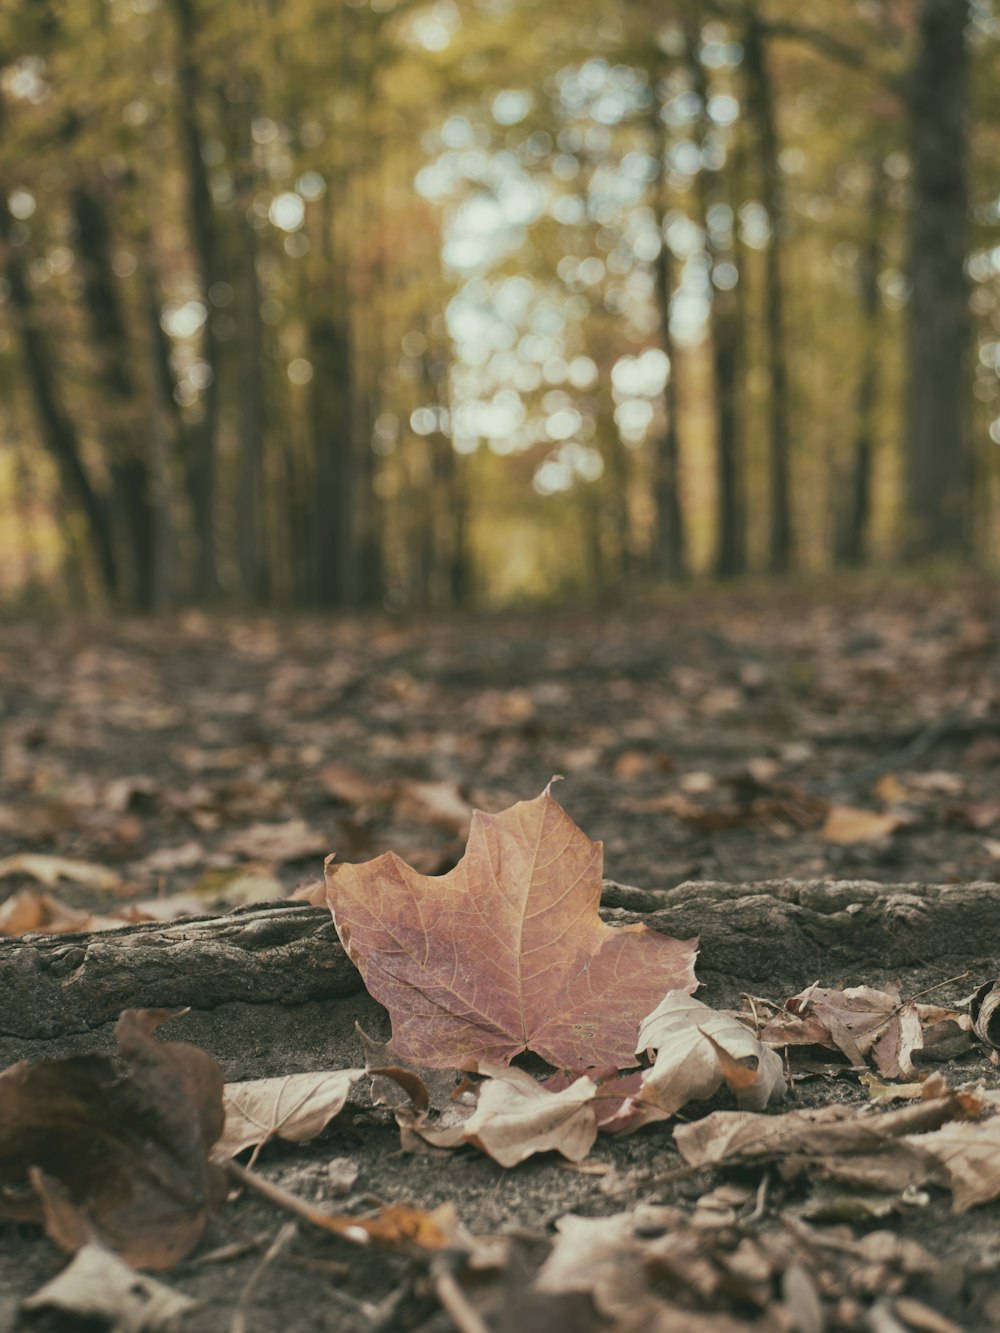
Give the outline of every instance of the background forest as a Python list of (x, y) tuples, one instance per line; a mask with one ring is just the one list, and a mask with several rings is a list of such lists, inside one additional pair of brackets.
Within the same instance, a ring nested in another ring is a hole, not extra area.
[(581, 0), (571, 7), (538, 0), (35, 0), (0, 16), (0, 601), (147, 609), (222, 598), (241, 605), (443, 607), (608, 592), (628, 581), (955, 557), (995, 564), (1000, 556), (1000, 22), (988, 0), (765, 0)]

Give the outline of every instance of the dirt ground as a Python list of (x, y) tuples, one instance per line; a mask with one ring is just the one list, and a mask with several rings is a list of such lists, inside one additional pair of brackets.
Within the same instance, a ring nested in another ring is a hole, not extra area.
[[(926, 885), (1000, 882), (1000, 617), (994, 583), (974, 579), (682, 590), (604, 610), (483, 618), (214, 618), (192, 613), (164, 622), (14, 623), (0, 626), (0, 858), (26, 853), (65, 857), (113, 872), (105, 882), (59, 882), (48, 889), (14, 862), (0, 880), (0, 930), (12, 934), (53, 922), (82, 929), (136, 901), (165, 918), (177, 910), (223, 912), (246, 899), (272, 899), (318, 879), (326, 851), (356, 862), (392, 849), (428, 874), (450, 869), (461, 855), (469, 806), (493, 812), (536, 794), (558, 773), (557, 799), (590, 837), (605, 842), (605, 876), (623, 884), (698, 897), (697, 882), (826, 879)], [(738, 1235), (781, 1227), (807, 1203), (807, 1186), (758, 1169), (682, 1172), (670, 1122), (597, 1143), (591, 1173), (539, 1156), (507, 1171), (469, 1147), (445, 1157), (401, 1154), (396, 1124), (361, 1100), (310, 1146), (268, 1145), (259, 1169), (306, 1198), (359, 1214), (378, 1200), (430, 1206), (452, 1201), (470, 1233), (511, 1235), (514, 1255), (501, 1277), (482, 1278), (487, 1328), (621, 1328), (584, 1298), (552, 1304), (528, 1290), (561, 1215), (607, 1215), (651, 1201), (693, 1212), (698, 1200), (720, 1186), (735, 1190)], [(201, 1302), (182, 1322), (183, 1330), (444, 1329), (454, 1327), (421, 1261), (359, 1249), (301, 1224), (265, 1272), (260, 1257), (286, 1220), (271, 1204), (246, 1192), (226, 1210), (197, 1254), (164, 1279)], [(810, 1326), (800, 1310), (790, 1328), (997, 1328), (998, 1204), (953, 1217), (945, 1194), (933, 1190), (925, 1203), (850, 1223), (857, 1238), (883, 1229), (926, 1246), (938, 1267), (906, 1276), (905, 1295), (950, 1324), (858, 1292)], [(205, 1045), (234, 1079), (359, 1063), (352, 1021), (387, 1036), (384, 1014), (362, 991), (352, 998), (287, 1007), (234, 1004), (174, 1021), (168, 1035)], [(850, 975), (806, 975), (801, 961), (789, 956), (762, 994), (779, 1003), (805, 985), (900, 982), (906, 995), (932, 986), (941, 1005), (958, 1001), (1000, 970), (1000, 927), (968, 939), (969, 959), (923, 957), (889, 975), (879, 955)], [(18, 1302), (61, 1268), (66, 1259), (30, 1228), (0, 1223), (0, 1328), (73, 1326), (20, 1312)], [(866, 1101), (856, 1076), (832, 1057), (796, 1082), (795, 1106)], [(695, 1300), (687, 1328), (776, 1328), (760, 1311), (725, 1293)], [(996, 1086), (995, 1065), (973, 1045), (941, 1067), (953, 1085), (981, 1078)], [(359, 1170), (350, 1193), (335, 1197), (328, 1164), (346, 1156)], [(77, 1039), (35, 1043), (32, 1058), (81, 1049)], [(712, 1003), (739, 1003), (739, 992), (715, 972)], [(831, 831), (831, 811), (844, 807), (847, 833)], [(859, 824), (858, 810), (885, 817), (880, 825)], [(702, 1110), (732, 1105), (724, 1094)]]

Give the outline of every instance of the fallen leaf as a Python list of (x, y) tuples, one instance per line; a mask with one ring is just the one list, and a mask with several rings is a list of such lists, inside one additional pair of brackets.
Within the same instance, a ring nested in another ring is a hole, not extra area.
[(475, 812), (465, 857), (454, 869), (437, 879), (420, 875), (391, 852), (361, 866), (327, 864), (328, 899), (340, 939), (372, 995), (389, 1009), (393, 1030), (392, 1049), (399, 1058), (437, 1067), (480, 1061), (503, 1064), (528, 1048), (556, 1067), (579, 1069), (609, 1064), (630, 1066), (640, 1019), (668, 988), (694, 989), (695, 942), (663, 937), (643, 925), (608, 928), (598, 916), (603, 851), (577, 828), (547, 791), (496, 816)]
[[(658, 1050), (655, 1064), (643, 1073), (638, 1093), (628, 1099), (606, 1129), (632, 1131), (645, 1124), (670, 1117), (690, 1101), (707, 1100), (725, 1081), (741, 1105), (759, 1109), (785, 1093), (785, 1082), (781, 1058), (736, 1019), (717, 1012), (682, 991), (670, 991), (640, 1026), (637, 1051)], [(757, 1061), (753, 1070), (740, 1062), (748, 1058)]]
[(347, 763), (334, 761), (326, 764), (319, 770), (318, 778), (325, 791), (336, 801), (351, 807), (382, 804), (391, 797), (392, 787), (384, 782), (377, 782)]
[(80, 1320), (98, 1324), (109, 1333), (172, 1333), (184, 1315), (195, 1308), (198, 1302), (133, 1269), (117, 1255), (98, 1245), (88, 1244), (79, 1249), (69, 1265), (21, 1303), (26, 1310), (55, 1309)]
[(329, 844), (325, 836), (312, 829), (301, 818), (294, 818), (282, 823), (271, 824), (257, 823), (235, 832), (224, 840), (223, 849), (228, 852), (272, 865), (304, 859), (325, 852)]
[(986, 983), (977, 990), (970, 1004), (970, 1015), (973, 1031), (980, 1040), (996, 1049), (1000, 1049), (1000, 981), (992, 981)]
[(353, 1086), (364, 1072), (361, 1068), (298, 1074), (227, 1084), (224, 1089), (225, 1126), (213, 1152), (216, 1158), (231, 1158), (248, 1147), (261, 1145), (274, 1136), (296, 1143), (306, 1142), (318, 1135), (343, 1108)]
[[(786, 1001), (786, 1009), (793, 1017), (778, 1014), (761, 1035), (762, 1040), (778, 1045), (807, 1041), (811, 1044), (831, 1045), (842, 1051), (855, 1067), (862, 1067), (869, 1053), (884, 1078), (914, 1078), (912, 1055), (924, 1045), (920, 1013), (913, 1001), (903, 1001), (897, 988), (882, 990), (866, 986), (825, 988), (814, 985)], [(803, 1027), (796, 1029), (796, 1019), (801, 1021)]]
[(469, 828), (473, 813), (473, 808), (460, 792), (456, 783), (447, 781), (433, 782), (406, 782), (400, 785), (399, 798), (404, 812), (458, 834), (465, 835)]
[(29, 1065), (22, 1061), (0, 1073), (0, 1217), (46, 1224), (53, 1239), (65, 1249), (76, 1250), (83, 1239), (97, 1238), (138, 1268), (168, 1268), (185, 1256), (199, 1240), (209, 1217), (225, 1198), (225, 1179), (207, 1154), (223, 1128), (222, 1074), (214, 1060), (192, 1044), (155, 1041), (153, 1031), (174, 1013), (154, 1010), (125, 1010), (115, 1028), (119, 1059), (90, 1055)]
[(939, 1167), (945, 1184), (953, 1193), (953, 1212), (960, 1213), (1000, 1197), (1000, 1116), (981, 1121), (948, 1124), (930, 1133), (908, 1137), (905, 1141), (933, 1159)]
[(60, 880), (66, 880), (99, 891), (117, 890), (121, 883), (121, 878), (117, 873), (105, 867), (86, 862), (54, 856), (31, 853), (21, 853), (0, 860), (0, 878), (21, 875), (33, 878), (48, 888), (54, 888)]
[(194, 896), (202, 902), (202, 911), (207, 903), (219, 903), (229, 907), (279, 900), (287, 896), (280, 880), (264, 866), (239, 866), (207, 871), (184, 896)]
[(833, 804), (829, 808), (820, 836), (827, 842), (847, 845), (862, 842), (878, 841), (888, 837), (906, 821), (899, 815), (870, 811), (845, 805)]
[(593, 1102), (597, 1087), (591, 1079), (582, 1076), (561, 1092), (550, 1092), (521, 1069), (498, 1066), (480, 1066), (479, 1072), (489, 1076), (481, 1086), (476, 1109), (464, 1125), (464, 1139), (479, 1147), (502, 1166), (510, 1167), (539, 1152), (556, 1151), (571, 1162), (578, 1162), (587, 1156), (597, 1136), (597, 1117)]

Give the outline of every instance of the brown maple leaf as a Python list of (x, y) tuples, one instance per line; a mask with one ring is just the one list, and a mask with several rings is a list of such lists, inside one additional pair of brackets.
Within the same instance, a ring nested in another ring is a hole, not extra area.
[(695, 941), (672, 940), (641, 925), (611, 928), (599, 918), (603, 848), (588, 839), (545, 789), (537, 799), (519, 803), (495, 816), (474, 812), (466, 854), (453, 871), (436, 878), (419, 874), (392, 852), (361, 865), (326, 865), (328, 899), (342, 944), (361, 972), (370, 993), (389, 1009), (393, 1028), (392, 1049), (399, 1058), (434, 1067), (481, 1061), (504, 1063), (528, 1049), (557, 1067), (577, 1069), (612, 1064), (619, 1068), (633, 1064), (638, 1025), (669, 989), (694, 990)]

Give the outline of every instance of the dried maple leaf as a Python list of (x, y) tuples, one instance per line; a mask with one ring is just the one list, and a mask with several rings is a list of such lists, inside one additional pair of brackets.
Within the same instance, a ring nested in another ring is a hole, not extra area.
[[(643, 1021), (639, 1033), (637, 1050), (657, 1049), (656, 1063), (643, 1073), (638, 1093), (628, 1098), (614, 1119), (601, 1125), (610, 1131), (633, 1131), (644, 1124), (668, 1118), (688, 1102), (708, 1099), (725, 1082), (742, 1106), (759, 1109), (785, 1093), (782, 1059), (737, 1020), (714, 1010), (682, 991), (671, 991)], [(757, 1062), (754, 1070), (740, 1062), (749, 1058)]]
[(343, 1108), (354, 1084), (365, 1073), (360, 1068), (333, 1071), (313, 1072), (227, 1084), (224, 1090), (225, 1125), (213, 1155), (219, 1158), (231, 1157), (248, 1147), (261, 1145), (274, 1136), (293, 1142), (305, 1142), (319, 1134)]
[(436, 1067), (482, 1061), (505, 1063), (528, 1048), (555, 1066), (579, 1069), (603, 1064), (631, 1065), (640, 1020), (668, 989), (694, 990), (695, 941), (679, 942), (640, 925), (609, 928), (597, 914), (601, 890), (602, 844), (590, 842), (546, 791), (536, 799), (519, 803), (498, 815), (474, 814), (465, 857), (452, 871), (436, 879), (419, 874), (392, 852), (359, 866), (327, 864), (328, 899), (343, 947), (359, 969), (371, 994), (389, 1009), (393, 1028), (392, 1047), (398, 1058)]
[(192, 1044), (155, 1041), (153, 1031), (173, 1013), (151, 1010), (125, 1010), (116, 1027), (120, 1061), (92, 1055), (29, 1065), (23, 1061), (0, 1073), (0, 1216), (25, 1221), (43, 1221), (55, 1242), (71, 1251), (97, 1238), (138, 1268), (167, 1268), (183, 1257), (198, 1242), (209, 1216), (226, 1197), (222, 1170), (210, 1162), (207, 1153), (223, 1128), (222, 1073), (213, 1059)]

